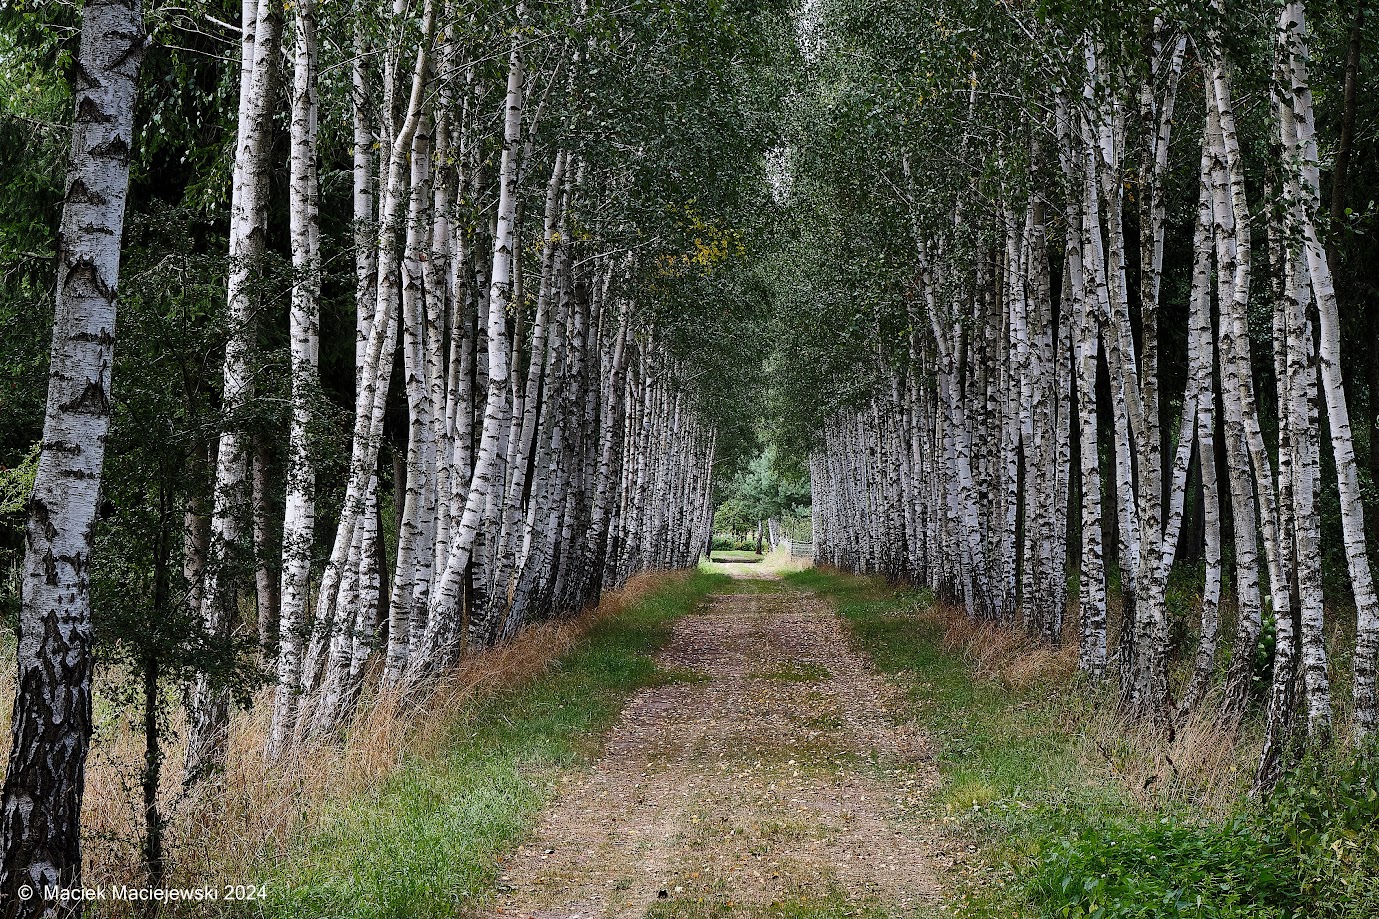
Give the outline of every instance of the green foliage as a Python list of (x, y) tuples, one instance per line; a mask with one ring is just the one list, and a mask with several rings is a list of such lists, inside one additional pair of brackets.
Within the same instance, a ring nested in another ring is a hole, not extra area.
[(103, 695), (127, 710), (135, 724), (143, 724), (142, 706), (151, 701), (165, 725), (177, 694), (164, 692), (155, 701), (142, 698), (144, 675), (152, 673), (155, 685), (180, 685), (202, 671), (244, 705), (267, 677), (256, 661), (257, 635), (241, 628), (225, 639), (206, 632), (183, 572), (184, 513), (191, 501), (209, 501), (206, 455), (220, 418), (203, 368), (215, 365), (219, 343), (217, 324), (224, 303), (222, 261), (197, 252), (195, 215), (190, 210), (154, 202), (147, 213), (129, 217), (112, 391), (113, 412), (102, 479), (102, 509), (95, 532), (90, 580), (92, 611)]
[(802, 527), (797, 523), (800, 518), (808, 519), (808, 507), (811, 497), (808, 476), (796, 467), (780, 461), (777, 447), (769, 445), (751, 459), (744, 469), (725, 483), (720, 478), (719, 489), (723, 496), (714, 514), (714, 533), (742, 536), (752, 533), (751, 548), (755, 548), (755, 535), (759, 523), (766, 520), (791, 518), (795, 525), (790, 538), (797, 538)]
[[(154, 655), (179, 674), (171, 648), (198, 645), (194, 618), (172, 612), (181, 599), (181, 502), (190, 486), (189, 439), (197, 425), (212, 430), (217, 342), (209, 332), (224, 298), (225, 230), (213, 224), (229, 192), (223, 165), (229, 145), (223, 143), (238, 85), (238, 68), (224, 66), (222, 38), (188, 26), (199, 13), (233, 21), (232, 7), (199, 1), (190, 7), (148, 9), (145, 23), (155, 39), (142, 64), (124, 241), (112, 390), (115, 412), (108, 444), (92, 576), (100, 666), (117, 677), (125, 672), (115, 664)], [(24, 154), (0, 157), (0, 412), (0, 493), (0, 570), (16, 567), (22, 554), (23, 502), (33, 481), (25, 459), (42, 434), (51, 329), (53, 271), (67, 154), (79, 6), (40, 0), (0, 6), (0, 148)], [(163, 608), (153, 610), (154, 551), (160, 516), (178, 516), (160, 553), (177, 557), (175, 577), (166, 577)], [(17, 611), (16, 588), (8, 577), (0, 586), (0, 607)]]
[(754, 536), (728, 536), (715, 534), (712, 541), (714, 553), (727, 552), (750, 553), (752, 557), (756, 558), (756, 540)]
[[(51, 68), (52, 34), (40, 29), (31, 11), (0, 6), (0, 147), (8, 153), (0, 157), (0, 329), (3, 333), (0, 364), (0, 467), (15, 467), (39, 437), (46, 392), (46, 375), (52, 311), (49, 300), (58, 218), (62, 193), (69, 96), (64, 80)], [(0, 535), (0, 558), (18, 544), (13, 535)], [(9, 151), (23, 151), (25, 155), (8, 155)]]
[(1050, 917), (1220, 917), (1372, 917), (1379, 901), (1379, 761), (1372, 746), (1331, 759), (1311, 755), (1285, 778), (1260, 809), (1242, 805), (1240, 813), (1221, 824), (1198, 824), (1177, 816), (1115, 822), (1048, 847), (1030, 876), (1029, 895)]
[[(737, 539), (724, 542), (746, 542), (747, 533), (755, 534), (756, 527), (760, 518), (751, 513), (744, 502), (730, 499), (719, 505), (714, 514), (714, 534), (729, 534)], [(745, 548), (745, 546), (730, 546), (725, 544), (722, 548)], [(719, 537), (715, 535), (715, 548), (719, 548), (718, 541)], [(753, 534), (750, 544), (755, 545), (755, 538)]]
[(39, 460), (39, 444), (35, 443), (14, 468), (0, 467), (0, 516), (19, 515), (25, 510), (34, 485)]
[(1197, 625), (1201, 617), (1201, 601), (1205, 578), (1205, 564), (1186, 565), (1179, 562), (1170, 570), (1165, 593), (1165, 610), (1170, 626), (1170, 654), (1173, 659), (1178, 659), (1193, 645)]
[(637, 0), (630, 4), (592, 4), (589, 14), (573, 28), (601, 39), (591, 43), (570, 99), (554, 98), (557, 125), (563, 107), (582, 154), (596, 174), (607, 171), (616, 176), (597, 208), (577, 215), (579, 236), (593, 236), (633, 252), (631, 293), (638, 305), (637, 321), (653, 328), (670, 353), (670, 371), (694, 396), (694, 407), (717, 428), (716, 471), (730, 477), (754, 453), (754, 432), (768, 343), (761, 305), (770, 293), (760, 265), (777, 217), (765, 173), (767, 152), (780, 143), (778, 62), (795, 54), (789, 3), (782, 0), (724, 0), (715, 3)]
[(1045, 916), (1084, 919), (1175, 919), (1179, 917), (1230, 919), (1288, 917), (1298, 902), (1297, 891), (1290, 886), (1286, 867), (1248, 821), (1237, 817), (1223, 827), (1191, 825), (1165, 817), (1156, 821), (1119, 824), (1053, 843), (1042, 855), (1028, 882), (1028, 894)]
[(1355, 917), (1379, 915), (1379, 747), (1372, 742), (1359, 751), (1347, 751), (1331, 757), (1310, 755), (1288, 773), (1271, 795), (1258, 822), (1261, 835), (1266, 833), (1278, 855), (1291, 866), (1292, 876), (1308, 909), (1305, 915), (1323, 917)]
[(19, 613), (19, 567), (21, 560), (19, 548), (23, 543), (23, 532), (28, 501), (33, 489), (39, 458), (39, 444), (35, 443), (13, 468), (0, 467), (0, 623), (11, 630), (17, 624)]

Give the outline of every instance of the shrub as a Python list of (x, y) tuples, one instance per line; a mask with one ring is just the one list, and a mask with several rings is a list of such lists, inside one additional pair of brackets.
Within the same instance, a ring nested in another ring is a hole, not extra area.
[(1307, 905), (1308, 917), (1371, 917), (1379, 915), (1379, 750), (1372, 744), (1361, 750), (1348, 752), (1338, 757), (1308, 756), (1284, 778), (1268, 800), (1260, 818), (1261, 832), (1269, 836), (1276, 850), (1292, 862), (1294, 883)]
[(713, 551), (736, 551), (755, 552), (757, 543), (755, 537), (739, 537), (716, 534), (713, 538), (712, 545)]
[(1289, 772), (1271, 796), (1256, 810), (1240, 813), (1221, 824), (1197, 824), (1172, 816), (1149, 822), (1124, 821), (1103, 825), (1047, 848), (1027, 877), (1027, 893), (1045, 916), (1072, 919), (1174, 919), (1233, 919), (1247, 917), (1290, 919), (1371, 919), (1379, 914), (1379, 748), (1371, 747), (1328, 758), (1311, 754)]
[(1043, 854), (1030, 881), (1030, 893), (1044, 915), (1072, 919), (1173, 919), (1180, 916), (1196, 919), (1263, 919), (1288, 916), (1295, 898), (1288, 863), (1256, 834), (1249, 821), (1237, 818), (1222, 826), (1196, 826), (1166, 817), (1148, 824), (1115, 824), (1060, 843)]

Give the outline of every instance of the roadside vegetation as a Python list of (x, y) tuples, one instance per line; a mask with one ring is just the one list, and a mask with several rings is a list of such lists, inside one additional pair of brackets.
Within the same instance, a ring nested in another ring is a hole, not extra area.
[[(1059, 2), (840, 0), (397, 0), (192, 2), (0, 0), (0, 433), (0, 691), (0, 725), (11, 737), (0, 790), (0, 919), (50, 919), (51, 904), (19, 892), (263, 879), (272, 916), (450, 915), (494, 877), (494, 862), (633, 689), (658, 678), (649, 651), (721, 574), (756, 574), (739, 592), (774, 593), (782, 575), (837, 597), (858, 641), (909, 691), (945, 770), (937, 804), (960, 840), (963, 907), (970, 915), (1379, 917), (1379, 588), (1379, 206), (1378, 18), (1365, 2)], [(805, 558), (916, 591), (800, 570)], [(763, 671), (782, 693), (819, 674), (787, 667)]]
[(932, 804), (963, 856), (949, 866), (949, 913), (974, 919), (1019, 916), (1225, 919), (1229, 917), (1371, 917), (1379, 914), (1379, 765), (1372, 748), (1305, 757), (1263, 801), (1248, 794), (1260, 725), (1248, 722), (1234, 735), (1189, 720), (1166, 742), (1114, 716), (1114, 694), (1090, 687), (1076, 676), (1076, 647), (1031, 649), (1014, 626), (976, 623), (921, 591), (893, 588), (884, 581), (812, 569), (785, 575), (788, 583), (834, 600), (855, 641), (906, 693), (908, 711), (930, 734), (942, 780)]
[[(259, 755), (263, 737), (251, 730), (233, 740), (237, 751), (213, 811), (181, 814), (175, 862), (185, 871), (172, 882), (184, 885), (231, 879), (262, 886), (267, 898), (225, 911), (272, 917), (448, 917), (481, 903), (496, 890), (501, 859), (523, 838), (567, 770), (591, 759), (629, 696), (637, 689), (677, 677), (657, 669), (652, 657), (668, 638), (673, 623), (727, 583), (723, 575), (698, 572), (643, 576), (577, 620), (533, 628), (509, 646), (460, 664), (423, 704), (383, 698), (366, 707), (343, 744), (302, 751), (282, 769), (266, 770)], [(195, 905), (176, 915), (205, 915)]]

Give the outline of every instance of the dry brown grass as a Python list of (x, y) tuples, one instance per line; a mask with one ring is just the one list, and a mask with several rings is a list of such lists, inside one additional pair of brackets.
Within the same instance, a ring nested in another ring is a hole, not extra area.
[(1227, 731), (1217, 723), (1215, 705), (1203, 704), (1176, 721), (1171, 731), (1142, 720), (1129, 719), (1119, 714), (1111, 699), (1092, 709), (1082, 731), (1079, 756), (1089, 768), (1105, 772), (1121, 783), (1136, 803), (1149, 809), (1169, 806), (1193, 808), (1209, 819), (1223, 817), (1248, 789), (1258, 750), (1256, 742), (1242, 739), (1241, 731)]
[[(251, 710), (233, 715), (226, 773), (188, 793), (179, 786), (184, 745), (171, 743), (166, 753), (161, 802), (167, 821), (168, 884), (186, 885), (247, 879), (249, 863), (284, 853), (290, 837), (329, 821), (332, 803), (373, 793), (410, 758), (431, 756), (442, 750), (477, 699), (522, 684), (541, 673), (599, 622), (612, 617), (684, 573), (662, 572), (639, 575), (577, 617), (535, 625), (507, 644), (478, 655), (468, 656), (420, 699), (378, 690), (375, 678), (356, 718), (341, 738), (301, 746), (274, 763), (264, 758), (272, 689), (262, 690)], [(138, 774), (143, 761), (143, 736), (126, 714), (97, 703), (97, 730), (88, 764), (83, 810), (84, 872), (88, 885), (143, 884), (146, 879), (140, 863), (142, 797)], [(0, 705), (6, 729), (14, 685), (6, 680)], [(181, 735), (180, 710), (168, 733), (174, 738)]]
[(1100, 691), (1090, 698), (1073, 684), (1077, 673), (1077, 644), (1073, 629), (1065, 629), (1066, 639), (1060, 646), (1034, 640), (1017, 624), (970, 619), (960, 605), (940, 602), (921, 608), (919, 614), (942, 627), (942, 648), (967, 660), (979, 676), (1018, 691), (1036, 686), (1051, 687), (1068, 702), (1090, 702), (1067, 705), (1068, 730), (1077, 737), (1079, 759), (1087, 768), (1103, 774), (1125, 788), (1132, 800), (1144, 807), (1185, 806), (1199, 809), (1208, 817), (1223, 816), (1249, 786), (1258, 746), (1239, 732), (1225, 730), (1215, 721), (1216, 707), (1209, 699), (1175, 723), (1172, 731), (1120, 715), (1113, 693)]
[(960, 605), (940, 601), (928, 606), (923, 613), (942, 627), (942, 645), (945, 650), (961, 655), (982, 678), (995, 680), (1012, 689), (1023, 689), (1040, 684), (1054, 684), (1068, 682), (1076, 671), (1078, 647), (1069, 639), (1058, 645), (1034, 639), (1018, 624), (970, 618)]
[(808, 558), (794, 558), (783, 547), (770, 550), (757, 561), (741, 562), (716, 556), (713, 560), (701, 560), (701, 566), (704, 570), (741, 577), (760, 578), (776, 578), (788, 572), (800, 571), (813, 566), (812, 560)]
[(774, 573), (781, 573), (797, 571), (801, 571), (813, 565), (812, 559), (805, 557), (794, 557), (783, 547), (774, 548), (764, 556), (760, 564)]

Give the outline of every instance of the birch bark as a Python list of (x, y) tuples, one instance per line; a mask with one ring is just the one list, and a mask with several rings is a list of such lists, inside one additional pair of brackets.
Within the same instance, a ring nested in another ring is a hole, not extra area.
[[(406, 202), (408, 154), (414, 134), (420, 123), (432, 45), (438, 19), (433, 1), (427, 0), (423, 10), (422, 32), (405, 115), (389, 147), (376, 244), (374, 302), (357, 304), (358, 310), (373, 309), (368, 336), (358, 374), (353, 435), (345, 496), (332, 550), (321, 580), (311, 636), (302, 666), (301, 691), (315, 695), (320, 688), (333, 636), (350, 628), (359, 610), (341, 604), (342, 596), (357, 577), (373, 515), (370, 501), (376, 487), (375, 471), (377, 466), (383, 418), (392, 367), (397, 327), (399, 257), (397, 231)], [(296, 729), (298, 736), (328, 725), (334, 713), (328, 711), (312, 725), (317, 699), (299, 708)]]
[[(258, 280), (266, 242), (268, 157), (282, 18), (270, 0), (243, 0), (239, 115), (233, 172), (229, 248), (228, 329), (223, 372), (222, 410), (226, 419), (217, 454), (209, 550), (202, 613), (203, 625), (212, 635), (223, 635), (230, 628), (243, 549), (248, 458), (243, 416), (253, 396), (252, 357), (259, 297)], [(229, 711), (227, 694), (204, 673), (196, 675), (189, 697), (185, 780), (192, 783), (222, 767)]]
[[(1366, 550), (1364, 512), (1348, 407), (1341, 374), (1339, 312), (1327, 254), (1321, 243), (1313, 216), (1319, 203), (1320, 181), (1312, 95), (1308, 78), (1308, 35), (1303, 2), (1287, 2), (1280, 16), (1280, 32), (1289, 76), (1282, 106), (1296, 136), (1283, 138), (1298, 167), (1287, 179), (1296, 186), (1301, 209), (1304, 254), (1318, 314), (1319, 344), (1317, 355), (1337, 475), (1341, 512), (1342, 536), (1357, 609), (1355, 672), (1355, 736), (1368, 737), (1379, 728), (1379, 693), (1376, 689), (1376, 666), (1379, 662), (1379, 603)], [(1308, 717), (1315, 734), (1329, 731), (1329, 722), (1319, 710)], [(1324, 665), (1314, 652), (1310, 679), (1320, 692), (1320, 679), (1324, 679)], [(1320, 631), (1320, 622), (1310, 622), (1305, 627)]]
[[(511, 266), (513, 254), (513, 223), (517, 201), (517, 156), (520, 143), (523, 100), (523, 64), (520, 44), (515, 38), (509, 57), (502, 154), (499, 179), (500, 190), (490, 276), (487, 324), (487, 401), (471, 485), (450, 546), (445, 568), (431, 597), (430, 610), (422, 651), (409, 664), (409, 671), (419, 675), (452, 659), (458, 652), (461, 582), (469, 566), (484, 506), (498, 477), (506, 472), (498, 468), (500, 439), (510, 420), (506, 315), (511, 289)], [(486, 634), (487, 623), (470, 621), (470, 635), (476, 638)], [(518, 6), (519, 20), (525, 15), (522, 5)]]
[(302, 664), (302, 648), (308, 611), (311, 563), (315, 523), (315, 471), (309, 451), (311, 403), (318, 385), (320, 261), (319, 192), (317, 149), (318, 120), (317, 67), (317, 30), (315, 0), (299, 0), (295, 7), (294, 65), (289, 152), (291, 245), (294, 276), (290, 315), (291, 398), (282, 562), (282, 596), (277, 677), (267, 751), (270, 757), (281, 755), (293, 726)]
[(85, 766), (92, 729), (92, 632), (88, 572), (111, 409), (111, 371), (114, 354), (117, 292), (139, 70), (147, 43), (139, 0), (92, 0), (82, 10), (75, 103), (58, 249), (54, 320), (43, 436), (34, 488), (28, 503), (18, 639), (16, 690), (11, 728), (12, 745), (0, 800), (0, 892), (6, 915), (20, 918), (47, 915), (51, 903), (41, 896), (18, 897), (21, 884), (40, 891), (47, 885), (79, 888), (81, 875), (80, 825)]

